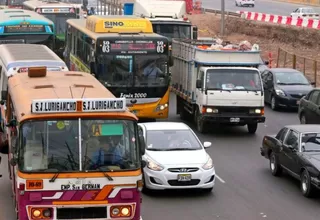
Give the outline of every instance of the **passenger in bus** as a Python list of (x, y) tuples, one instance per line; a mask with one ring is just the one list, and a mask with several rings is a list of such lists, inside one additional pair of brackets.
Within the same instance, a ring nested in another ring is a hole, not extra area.
[(153, 61), (144, 69), (143, 74), (144, 76), (150, 78), (155, 78), (159, 76), (159, 75), (163, 75), (163, 73), (156, 65), (156, 61)]
[(115, 145), (116, 143), (111, 137), (107, 136), (101, 136), (99, 139), (99, 146), (98, 150), (94, 152), (92, 162), (93, 162), (95, 166), (112, 165), (116, 165), (120, 166), (122, 163), (122, 157), (120, 149), (121, 148), (117, 145), (119, 144)]

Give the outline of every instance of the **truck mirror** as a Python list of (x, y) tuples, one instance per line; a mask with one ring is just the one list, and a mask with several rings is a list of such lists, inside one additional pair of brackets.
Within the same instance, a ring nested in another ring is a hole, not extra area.
[(196, 88), (200, 89), (201, 87), (202, 89), (202, 84), (200, 79), (197, 79), (196, 84)]
[(192, 29), (192, 39), (198, 39), (198, 30), (197, 26), (193, 26)]

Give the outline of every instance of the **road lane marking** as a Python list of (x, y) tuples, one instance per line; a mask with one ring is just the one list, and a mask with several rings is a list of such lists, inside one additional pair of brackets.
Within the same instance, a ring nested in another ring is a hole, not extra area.
[(216, 174), (217, 179), (222, 183), (226, 183), (223, 179)]

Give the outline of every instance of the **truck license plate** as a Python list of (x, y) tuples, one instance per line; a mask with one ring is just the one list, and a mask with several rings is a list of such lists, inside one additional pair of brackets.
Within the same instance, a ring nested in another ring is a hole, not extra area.
[(240, 122), (240, 118), (230, 118), (230, 122), (235, 123)]
[(191, 174), (178, 174), (178, 181), (191, 181), (192, 177)]

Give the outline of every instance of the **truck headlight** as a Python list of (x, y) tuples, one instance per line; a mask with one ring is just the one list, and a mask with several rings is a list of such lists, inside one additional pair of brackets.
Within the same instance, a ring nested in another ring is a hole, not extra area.
[(206, 108), (206, 113), (218, 113), (218, 109), (210, 108)]
[(148, 168), (154, 171), (162, 171), (164, 169), (161, 165), (149, 158), (146, 158), (147, 166)]
[(213, 162), (213, 161), (210, 156), (208, 156), (208, 159), (207, 162), (201, 167), (206, 170), (212, 169), (214, 165)]
[(286, 96), (286, 95), (283, 90), (277, 89), (275, 90), (277, 95), (280, 96)]
[(259, 108), (255, 109), (250, 109), (249, 113), (252, 114), (264, 114), (264, 110)]

